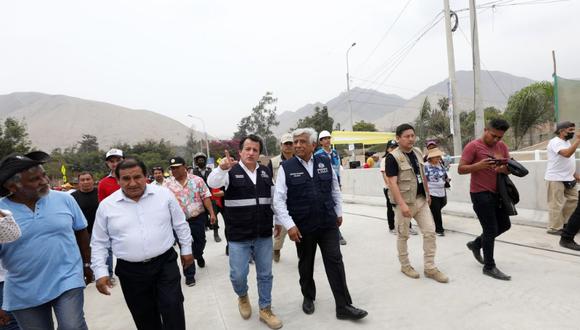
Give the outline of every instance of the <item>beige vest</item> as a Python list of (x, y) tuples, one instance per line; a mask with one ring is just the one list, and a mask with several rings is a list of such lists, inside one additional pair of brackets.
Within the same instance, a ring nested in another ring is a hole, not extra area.
[(276, 180), (278, 171), (282, 160), (281, 157), (281, 155), (278, 155), (270, 159), (272, 165), (273, 173), (273, 180)]
[[(399, 171), (397, 178), (397, 183), (403, 199), (408, 204), (414, 204), (417, 196), (417, 184), (416, 175), (410, 162), (406, 155), (398, 148), (397, 148), (391, 152), (398, 165)], [(413, 148), (413, 152), (414, 152), (418, 162), (424, 188), (426, 193), (428, 191), (426, 185), (424, 171), (424, 165), (423, 156), (419, 148)], [(394, 204), (395, 200), (392, 194), (392, 189), (389, 189), (389, 198)]]

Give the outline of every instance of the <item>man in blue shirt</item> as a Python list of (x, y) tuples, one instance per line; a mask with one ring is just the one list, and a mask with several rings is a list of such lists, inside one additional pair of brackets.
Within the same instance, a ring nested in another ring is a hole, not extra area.
[[(336, 149), (331, 148), (331, 134), (328, 130), (324, 130), (320, 132), (318, 137), (319, 143), (321, 147), (314, 153), (315, 156), (319, 155), (323, 155), (327, 156), (330, 160), (332, 168), (338, 179), (339, 185), (341, 184), (340, 177), (340, 171), (341, 161), (340, 156)], [(340, 245), (346, 245), (347, 243), (340, 230), (338, 230), (339, 236), (339, 241)]]
[(13, 313), (22, 329), (54, 329), (54, 322), (52, 316), (54, 311), (59, 329), (87, 329), (83, 309), (84, 291), (85, 283), (91, 282), (93, 277), (90, 265), (89, 237), (86, 229), (87, 223), (77, 203), (70, 194), (50, 190), (48, 179), (42, 165), (49, 157), (46, 153), (38, 151), (23, 155), (10, 155), (0, 161), (0, 195), (5, 197), (0, 200), (0, 208), (10, 210), (23, 233), (17, 241), (0, 245), (0, 258), (8, 273), (5, 280), (3, 309)]

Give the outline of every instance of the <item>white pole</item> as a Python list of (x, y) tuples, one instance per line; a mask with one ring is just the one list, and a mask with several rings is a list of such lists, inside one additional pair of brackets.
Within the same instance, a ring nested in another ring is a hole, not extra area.
[(478, 30), (477, 18), (475, 0), (470, 0), (469, 10), (470, 8), (470, 17), (472, 41), (473, 70), (474, 86), (474, 100), (475, 122), (474, 132), (476, 138), (483, 134), (485, 124), (483, 104), (480, 92), (481, 76)]
[(444, 8), (445, 24), (448, 60), (448, 64), (449, 80), (451, 92), (449, 96), (449, 106), (450, 110), (453, 115), (453, 119), (451, 123), (453, 137), (454, 155), (457, 156), (461, 155), (462, 150), (460, 125), (459, 110), (456, 104), (456, 87), (455, 66), (453, 42), (452, 35), (450, 13), (449, 0), (444, 0)]

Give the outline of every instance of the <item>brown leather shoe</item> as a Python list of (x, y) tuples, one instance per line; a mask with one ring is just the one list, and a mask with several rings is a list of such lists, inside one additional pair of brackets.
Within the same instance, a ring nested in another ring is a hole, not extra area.
[(246, 296), (240, 297), (238, 299), (238, 304), (240, 315), (241, 315), (243, 319), (249, 319), (251, 315), (251, 305), (247, 294)]
[(273, 261), (275, 262), (279, 262), (280, 258), (280, 250), (274, 250), (273, 253)]
[(283, 326), (282, 322), (272, 311), (270, 306), (267, 307), (262, 309), (260, 309), (259, 314), (260, 321), (264, 322), (269, 328), (274, 329), (278, 329), (282, 327)]
[(407, 276), (414, 279), (418, 279), (420, 277), (419, 273), (415, 271), (413, 267), (409, 265), (410, 266), (402, 266), (401, 268), (401, 272), (405, 274)]

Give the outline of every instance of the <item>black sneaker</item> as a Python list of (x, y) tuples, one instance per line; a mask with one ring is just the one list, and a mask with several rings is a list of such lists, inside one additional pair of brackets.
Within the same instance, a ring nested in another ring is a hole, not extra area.
[(196, 281), (195, 278), (189, 278), (191, 279), (186, 279), (186, 282), (185, 282), (187, 286), (191, 287), (196, 285)]
[(197, 263), (200, 268), (204, 268), (205, 266), (205, 261), (203, 257), (201, 256), (197, 258)]

